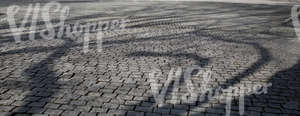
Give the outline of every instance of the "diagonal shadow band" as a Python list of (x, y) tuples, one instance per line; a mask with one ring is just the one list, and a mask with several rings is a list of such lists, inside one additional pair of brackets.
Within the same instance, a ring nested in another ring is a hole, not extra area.
[[(31, 84), (38, 84), (43, 85), (47, 88), (47, 84), (51, 84), (56, 83), (57, 78), (57, 74), (52, 70), (53, 66), (54, 65), (50, 65), (53, 64), (55, 60), (65, 55), (66, 51), (67, 53), (73, 45), (75, 43), (70, 39), (65, 39), (65, 43), (63, 45), (56, 47), (54, 52), (50, 54), (47, 58), (37, 63), (32, 65), (24, 71), (23, 75), (29, 79)], [(45, 91), (39, 91), (38, 89), (34, 89), (24, 97), (29, 101), (37, 101), (36, 100), (36, 98), (30, 96), (32, 96), (32, 95), (36, 96), (40, 96), (49, 97), (54, 94), (53, 92)], [(47, 75), (39, 75), (35, 73), (31, 72), (35, 70), (42, 70), (40, 71)], [(34, 110), (37, 112), (38, 112), (42, 111), (43, 107), (38, 107)], [(14, 113), (22, 112), (23, 109), (21, 108), (16, 110), (15, 109)], [(47, 100), (42, 101), (44, 102), (37, 102), (40, 104), (44, 104), (49, 101)], [(26, 106), (30, 105), (30, 102), (29, 103), (25, 103), (21, 106)], [(46, 67), (41, 69), (41, 67)]]

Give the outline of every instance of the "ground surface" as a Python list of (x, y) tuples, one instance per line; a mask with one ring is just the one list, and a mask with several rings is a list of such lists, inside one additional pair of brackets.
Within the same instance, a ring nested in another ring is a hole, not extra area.
[[(135, 115), (144, 116), (155, 115), (193, 115), (197, 116), (204, 115), (225, 115), (226, 101), (224, 95), (213, 95), (214, 99), (207, 99), (203, 101), (198, 100), (191, 102), (182, 101), (175, 103), (168, 99), (159, 107), (156, 103), (150, 86), (151, 82), (149, 75), (154, 69), (161, 69), (164, 75), (158, 78), (158, 82), (163, 85), (171, 68), (186, 68), (196, 65), (212, 72), (212, 78), (207, 84), (207, 88), (224, 88), (250, 86), (261, 84), (272, 83), (266, 94), (251, 94), (246, 92), (245, 100), (245, 115), (257, 116), (261, 115), (268, 116), (284, 115), (291, 116), (300, 115), (300, 76), (299, 41), (290, 22), (283, 23), (290, 15), (291, 6), (256, 5), (244, 4), (196, 2), (141, 2), (135, 3), (131, 2), (121, 3), (96, 3), (80, 2), (78, 3), (64, 3), (72, 8), (67, 22), (96, 20), (101, 21), (116, 19), (128, 19), (125, 30), (108, 31), (104, 33), (103, 46), (102, 52), (97, 52), (93, 43), (88, 53), (83, 54), (82, 42), (64, 37), (60, 39), (51, 40), (37, 39), (33, 42), (24, 36), (21, 43), (15, 43), (6, 23), (2, 21), (0, 29), (0, 115), (45, 114), (71, 116), (79, 115), (84, 116), (100, 116), (117, 114), (130, 116)], [(239, 96), (232, 99), (231, 115), (239, 115)], [(178, 95), (188, 93), (184, 81), (180, 81), (180, 87), (175, 89)], [(195, 87), (200, 88), (204, 82), (202, 77), (193, 76), (192, 80)], [(175, 93), (170, 90), (166, 96)], [(1, 11), (5, 11), (6, 7), (1, 7)], [(0, 17), (6, 17), (2, 13)]]

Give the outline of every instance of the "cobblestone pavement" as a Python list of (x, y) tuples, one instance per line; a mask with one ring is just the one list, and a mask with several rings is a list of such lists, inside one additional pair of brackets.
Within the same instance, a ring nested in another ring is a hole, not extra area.
[[(90, 3), (81, 2), (79, 3), (63, 3), (71, 7), (70, 15), (66, 22), (71, 23), (75, 21), (104, 21), (116, 19), (127, 19), (125, 30), (113, 30), (104, 32), (102, 52), (96, 52), (96, 44), (90, 43), (91, 48), (87, 53), (83, 53), (82, 42), (65, 37), (52, 40), (37, 39), (33, 41), (28, 39), (27, 34), (23, 34), (21, 43), (15, 43), (6, 23), (2, 21), (0, 28), (0, 116), (14, 115), (18, 116), (31, 115), (96, 116), (114, 115), (129, 116), (161, 116), (172, 115), (215, 116), (226, 115), (226, 96), (222, 94), (213, 94), (213, 99), (198, 100), (191, 102), (181, 100), (174, 102), (170, 97), (174, 92), (170, 86), (167, 92), (166, 101), (162, 104), (156, 104), (150, 84), (149, 73), (155, 69), (161, 69), (164, 75), (157, 78), (162, 86), (167, 80), (167, 75), (172, 68), (186, 68), (197, 65), (206, 70), (212, 70), (212, 79), (207, 83), (207, 88), (215, 89), (219, 87), (224, 89), (235, 87), (242, 88), (243, 86), (250, 87), (255, 85), (273, 83), (267, 89), (267, 93), (253, 94), (245, 92), (244, 102), (245, 116), (275, 116), (280, 115), (293, 116), (300, 115), (300, 76), (299, 41), (290, 22), (283, 23), (290, 15), (291, 6), (258, 5), (223, 3), (191, 2), (158, 2)], [(239, 95), (232, 98), (230, 116), (239, 115)], [(178, 96), (188, 93), (185, 81), (181, 80), (178, 88), (174, 88)], [(192, 77), (193, 84), (196, 88), (200, 88), (204, 81), (202, 77), (196, 75)], [(1, 7), (1, 17), (6, 16), (3, 12), (7, 7)]]

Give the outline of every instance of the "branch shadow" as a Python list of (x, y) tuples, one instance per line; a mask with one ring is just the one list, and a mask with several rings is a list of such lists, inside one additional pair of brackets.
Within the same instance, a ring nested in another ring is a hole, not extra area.
[[(261, 57), (254, 63), (249, 67), (238, 75), (233, 77), (233, 78), (218, 86), (224, 89), (226, 89), (238, 83), (243, 79), (250, 75), (251, 75), (260, 69), (266, 64), (270, 62), (272, 60), (272, 56), (267, 49), (262, 46), (258, 43), (254, 42), (250, 42), (239, 40), (230, 39), (226, 39), (226, 37), (211, 34), (208, 32), (203, 32), (203, 30), (209, 31), (213, 29), (198, 29), (195, 31), (190, 33), (196, 33), (196, 35), (201, 36), (206, 36), (214, 38), (210, 41), (220, 41), (228, 43), (241, 44), (251, 46), (258, 51), (258, 53)], [(141, 103), (145, 102), (153, 105), (147, 105), (148, 109), (143, 111), (166, 111), (163, 113), (168, 114), (170, 114), (170, 110), (172, 107), (175, 108), (177, 104), (178, 105), (189, 106), (191, 107), (189, 110), (191, 111), (197, 108), (191, 108), (196, 105), (195, 104), (199, 105), (204, 104), (209, 102), (207, 99), (201, 102), (197, 101), (198, 102), (192, 103), (174, 104), (174, 106), (171, 106), (168, 104), (166, 104), (160, 107), (154, 106), (158, 104), (156, 104), (154, 99), (153, 98), (155, 97), (151, 97), (147, 99), (146, 98), (143, 102), (142, 100)], [(154, 57), (166, 56), (171, 57), (177, 57), (179, 56), (173, 54), (167, 53), (163, 53), (144, 51), (140, 51), (138, 52), (134, 52), (129, 54), (128, 56), (135, 57), (147, 56)], [(208, 111), (212, 113), (215, 112), (224, 114), (224, 110), (223, 112), (222, 109), (226, 109), (224, 104), (220, 106), (218, 106), (218, 105), (208, 109), (205, 111), (199, 111), (192, 115), (198, 116), (205, 115), (204, 113)], [(134, 28), (149, 26), (160, 25), (160, 23), (158, 22), (151, 22), (143, 24), (131, 26)], [(196, 55), (192, 54), (181, 54), (182, 56), (193, 59), (193, 60), (197, 60)], [(178, 112), (173, 113), (171, 114), (184, 115), (188, 115), (186, 114), (187, 108), (186, 111), (182, 110)], [(286, 70), (282, 71), (285, 72), (290, 72), (290, 70), (291, 70), (295, 71), (295, 67), (299, 67), (299, 63), (290, 69)], [(264, 13), (260, 13), (262, 14), (243, 15), (243, 17), (252, 16), (263, 16)], [(167, 21), (163, 24), (169, 25), (171, 24), (182, 23), (180, 22), (171, 23)], [(233, 26), (228, 26), (228, 27), (233, 28), (243, 25), (235, 25)], [(280, 12), (274, 12), (275, 14), (280, 13), (276, 15), (278, 15), (285, 12), (278, 11)], [(271, 79), (275, 79), (277, 74), (276, 72), (275, 76), (272, 76)], [(249, 23), (249, 25), (254, 24), (258, 24), (256, 23)], [(169, 88), (174, 88), (171, 84)], [(252, 96), (246, 96), (246, 100), (247, 98)], [(251, 113), (250, 113), (249, 115), (256, 115)], [(137, 115), (141, 113), (137, 112), (136, 112)], [(215, 88), (212, 90), (214, 91), (217, 89)], [(251, 106), (248, 104), (246, 104), (246, 106)], [(269, 105), (273, 108), (275, 106)], [(300, 92), (295, 93), (298, 95), (299, 93)], [(236, 106), (234, 110), (235, 112), (236, 110)], [(236, 111), (235, 114), (239, 114)], [(262, 22), (264, 23), (259, 23), (262, 24), (267, 22)], [(221, 109), (221, 111), (220, 110), (218, 111), (217, 109)], [(270, 96), (269, 94), (265, 96)], [(270, 15), (274, 15), (272, 14), (267, 14)], [(273, 84), (272, 88), (275, 85)], [(205, 93), (203, 94), (207, 94), (209, 93)], [(232, 101), (235, 102), (236, 104), (236, 101)], [(237, 18), (239, 17), (234, 17)], [(280, 82), (279, 80), (278, 83)], [(295, 100), (298, 101), (300, 100)], [(245, 102), (248, 103), (250, 102)]]

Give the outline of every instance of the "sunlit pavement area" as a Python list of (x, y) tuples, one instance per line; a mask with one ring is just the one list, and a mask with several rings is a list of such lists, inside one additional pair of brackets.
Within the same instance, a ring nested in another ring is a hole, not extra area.
[[(122, 30), (111, 30), (103, 32), (103, 38), (102, 51), (98, 52), (95, 43), (90, 43), (90, 48), (87, 53), (83, 53), (83, 44), (80, 37), (76, 40), (65, 37), (58, 39), (45, 40), (37, 36), (35, 40), (28, 39), (28, 33), (23, 33), (21, 43), (16, 43), (6, 21), (0, 22), (0, 116), (54, 115), (69, 116), (104, 116), (108, 115), (131, 116), (219, 116), (226, 115), (226, 99), (227, 93), (204, 95), (206, 99), (200, 100), (199, 94), (194, 101), (188, 101), (181, 99), (183, 95), (191, 94), (185, 78), (180, 79), (178, 86), (174, 86), (174, 82), (167, 86), (166, 82), (171, 69), (184, 69), (194, 66), (198, 66), (207, 71), (211, 71), (211, 78), (205, 81), (203, 76), (194, 74), (191, 78), (194, 88), (193, 93), (201, 94), (199, 88), (204, 86), (213, 90), (219, 88), (223, 89), (234, 88), (244, 92), (242, 101), (240, 95), (233, 96), (229, 110), (231, 116), (242, 114), (246, 116), (300, 116), (300, 41), (297, 37), (291, 21), (286, 21), (291, 15), (292, 5), (276, 5), (204, 2), (73, 2), (64, 2), (62, 5), (71, 7), (70, 14), (65, 23), (100, 21), (108, 21), (116, 19), (126, 19), (126, 27)], [(156, 84), (164, 88), (168, 88), (164, 102), (159, 104), (155, 98), (150, 74), (157, 69), (161, 70), (163, 74), (156, 78)], [(256, 85), (266, 85), (271, 83), (266, 92), (257, 95), (246, 90)], [(16, 18), (16, 22), (21, 22), (28, 4), (16, 4), (23, 6)], [(1, 12), (0, 19), (6, 17), (6, 10), (8, 6), (1, 6)], [(53, 14), (52, 20), (59, 19), (59, 14)], [(244, 111), (239, 107), (244, 105)], [(177, 99), (173, 99), (174, 93)]]

